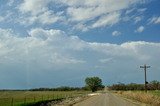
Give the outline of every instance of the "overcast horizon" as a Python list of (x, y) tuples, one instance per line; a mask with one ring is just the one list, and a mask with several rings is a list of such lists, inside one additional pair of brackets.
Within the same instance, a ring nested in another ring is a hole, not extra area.
[(86, 77), (97, 76), (103, 80), (103, 84), (106, 85), (114, 84), (119, 82), (124, 83), (144, 83), (144, 73), (143, 69), (140, 69), (140, 66), (146, 64), (152, 67), (147, 70), (147, 81), (157, 80), (160, 81), (160, 6), (160, 0), (79, 0), (0, 0), (0, 89), (23, 89), (43, 87), (76, 86), (80, 87), (85, 85), (84, 80)]

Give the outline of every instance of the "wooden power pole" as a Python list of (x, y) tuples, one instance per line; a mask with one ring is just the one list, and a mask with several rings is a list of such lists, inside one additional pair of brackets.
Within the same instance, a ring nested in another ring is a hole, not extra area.
[(150, 66), (148, 66), (145, 64), (144, 66), (140, 66), (140, 68), (144, 68), (144, 71), (145, 75), (144, 73), (145, 77), (145, 92), (147, 92), (147, 85), (148, 81), (147, 83), (147, 77), (146, 72), (147, 68), (150, 68)]

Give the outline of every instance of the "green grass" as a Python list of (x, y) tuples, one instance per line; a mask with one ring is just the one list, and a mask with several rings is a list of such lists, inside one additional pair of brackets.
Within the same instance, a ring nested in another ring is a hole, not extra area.
[(72, 97), (80, 95), (83, 95), (87, 93), (88, 92), (82, 91), (0, 91), (0, 106), (12, 106), (13, 103), (13, 106), (21, 106), (23, 104), (29, 104), (38, 102), (42, 101), (53, 100), (63, 98), (69, 97), (73, 96)]
[(155, 90), (154, 91), (150, 91), (148, 92), (154, 94), (152, 95), (160, 96), (160, 90)]

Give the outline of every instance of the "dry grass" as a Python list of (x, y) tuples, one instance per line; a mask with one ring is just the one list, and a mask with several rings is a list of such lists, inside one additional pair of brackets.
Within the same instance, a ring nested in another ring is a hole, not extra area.
[(160, 97), (150, 93), (146, 93), (141, 91), (119, 91), (115, 92), (127, 98), (133, 99), (137, 101), (141, 102), (155, 106), (160, 106)]

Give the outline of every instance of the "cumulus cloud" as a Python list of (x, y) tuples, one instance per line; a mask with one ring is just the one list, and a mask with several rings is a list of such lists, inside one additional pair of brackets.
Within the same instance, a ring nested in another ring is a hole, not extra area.
[(158, 17), (153, 17), (148, 20), (149, 22), (149, 24), (160, 24), (160, 16)]
[[(6, 29), (0, 29), (1, 35), (0, 40), (1, 38), (1, 47), (5, 47), (6, 44), (6, 49), (11, 50), (15, 50), (14, 55), (21, 54), (23, 55), (25, 51), (21, 51), (15, 48), (24, 49), (28, 49), (28, 54), (31, 58), (35, 56), (35, 55), (36, 53), (38, 57), (48, 56), (48, 58), (46, 58), (47, 61), (49, 57), (51, 57), (68, 56), (64, 58), (70, 57), (67, 59), (76, 60), (77, 56), (75, 55), (81, 56), (76, 53), (86, 52), (89, 50), (90, 52), (97, 53), (97, 56), (101, 54), (108, 56), (108, 55), (113, 56), (132, 56), (136, 58), (140, 56), (142, 54), (150, 56), (148, 54), (144, 53), (143, 52), (143, 46), (145, 51), (145, 47), (153, 47), (151, 46), (159, 47), (159, 43), (153, 43), (138, 41), (140, 42), (127, 42), (120, 45), (107, 43), (94, 43), (86, 42), (82, 40), (76, 36), (70, 36), (66, 35), (64, 31), (51, 29), (49, 30), (45, 30), (40, 28), (36, 28), (29, 31), (29, 33), (30, 37), (25, 37), (23, 38), (15, 36), (14, 32), (10, 29), (4, 30)], [(83, 63), (83, 59), (81, 57), (80, 59), (79, 63)], [(32, 54), (33, 51), (35, 54)], [(75, 63), (77, 62), (72, 62)]]
[(145, 26), (141, 26), (139, 27), (134, 31), (138, 33), (139, 33), (143, 32), (145, 28), (143, 27)]
[[(10, 29), (0, 29), (0, 62), (1, 63), (0, 68), (2, 70), (6, 70), (0, 75), (1, 82), (5, 79), (10, 83), (9, 79), (11, 76), (7, 74), (12, 72), (17, 73), (16, 75), (11, 75), (16, 77), (12, 78), (14, 79), (18, 78), (16, 76), (25, 76), (27, 71), (28, 77), (19, 78), (22, 80), (15, 80), (15, 82), (25, 80), (22, 78), (28, 78), (33, 80), (29, 83), (33, 83), (32, 87), (36, 87), (33, 85), (37, 83), (36, 78), (40, 77), (43, 81), (42, 77), (46, 78), (50, 77), (50, 79), (46, 79), (46, 81), (52, 80), (53, 81), (59, 79), (56, 77), (52, 77), (46, 73), (51, 73), (59, 77), (62, 76), (57, 73), (68, 73), (64, 75), (65, 80), (70, 79), (70, 75), (73, 75), (72, 78), (76, 78), (80, 75), (86, 75), (86, 73), (90, 73), (91, 76), (90, 70), (93, 70), (95, 75), (96, 74), (103, 76), (106, 72), (107, 74), (104, 78), (108, 77), (112, 75), (111, 81), (117, 81), (113, 77), (121, 76), (120, 78), (122, 81), (124, 76), (127, 77), (126, 74), (131, 75), (137, 77), (137, 74), (133, 75), (135, 70), (133, 67), (139, 66), (141, 64), (148, 63), (155, 66), (158, 66), (159, 61), (158, 57), (160, 52), (160, 43), (154, 43), (141, 41), (133, 42), (128, 42), (120, 44), (103, 43), (99, 43), (95, 42), (94, 43), (88, 42), (82, 40), (76, 36), (69, 36), (64, 32), (60, 30), (56, 30), (52, 29), (48, 30), (45, 30), (41, 28), (37, 28), (29, 31), (30, 36), (26, 37), (19, 37)], [(156, 69), (154, 73), (159, 73)], [(119, 70), (124, 70), (123, 72), (119, 72)], [(83, 80), (81, 78), (75, 81)], [(98, 72), (96, 67), (100, 67), (99, 68)], [(17, 75), (18, 73), (21, 75)], [(103, 72), (100, 71), (103, 70)], [(119, 78), (116, 79), (119, 80)]]
[[(17, 58), (16, 55), (17, 54), (21, 53), (20, 54), (25, 57), (28, 58), (30, 57), (32, 61), (33, 56), (35, 58), (42, 61), (38, 61), (41, 62), (46, 58), (45, 62), (46, 61), (50, 62), (48, 61), (52, 60), (57, 64), (56, 61), (60, 64), (70, 63), (71, 64), (82, 63), (85, 61), (81, 60), (76, 60), (75, 58), (64, 52), (70, 49), (74, 51), (82, 50), (80, 49), (83, 48), (83, 44), (81, 44), (81, 41), (78, 42), (76, 47), (74, 47), (75, 44), (77, 41), (79, 39), (73, 36), (69, 37), (62, 31), (58, 30), (52, 30), (54, 29), (48, 30), (44, 30), (40, 28), (35, 28), (37, 29), (32, 29), (29, 33), (30, 37), (21, 38), (14, 36), (13, 31), (9, 29), (9, 30), (0, 29), (1, 35), (1, 47), (6, 45), (8, 45), (8, 47), (6, 46), (6, 49), (13, 50), (12, 52), (14, 52), (14, 56), (11, 58), (15, 58), (15, 62), (16, 61), (21, 58), (21, 59), (24, 58), (19, 55)], [(61, 42), (68, 43), (66, 42), (71, 42), (71, 44), (67, 44), (68, 45), (64, 46), (65, 44), (61, 44)], [(9, 41), (12, 40), (12, 41), (9, 45)], [(27, 50), (28, 54), (25, 53)], [(24, 56), (24, 54), (29, 56)], [(60, 51), (59, 48), (62, 48)], [(6, 56), (8, 55), (7, 53)], [(54, 61), (53, 58), (55, 59)], [(72, 45), (73, 43), (74, 45)], [(49, 59), (50, 57), (51, 59)], [(8, 48), (9, 47), (11, 48)], [(39, 51), (36, 51), (37, 50)]]
[(121, 35), (121, 32), (117, 31), (113, 31), (112, 34), (112, 36), (117, 36)]

